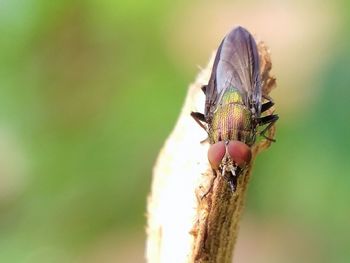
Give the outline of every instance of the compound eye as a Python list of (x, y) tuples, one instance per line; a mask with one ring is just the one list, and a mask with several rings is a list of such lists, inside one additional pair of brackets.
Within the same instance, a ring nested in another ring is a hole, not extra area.
[(210, 145), (208, 152), (208, 159), (210, 163), (212, 168), (216, 170), (220, 168), (219, 167), (224, 156), (226, 152), (225, 143), (222, 141), (217, 142), (217, 143)]
[(232, 159), (239, 167), (244, 168), (250, 161), (252, 157), (252, 155), (250, 147), (244, 143), (239, 141), (230, 141), (228, 144), (227, 149), (229, 154)]

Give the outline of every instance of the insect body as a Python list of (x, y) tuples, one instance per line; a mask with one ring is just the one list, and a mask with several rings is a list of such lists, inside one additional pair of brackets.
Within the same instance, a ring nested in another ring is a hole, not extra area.
[[(232, 156), (231, 152), (235, 153), (235, 147), (240, 147), (243, 153), (250, 151), (249, 147), (255, 143), (257, 135), (261, 135), (267, 139), (274, 140), (265, 136), (265, 132), (277, 121), (278, 115), (273, 114), (262, 116), (264, 112), (271, 108), (274, 104), (270, 98), (262, 95), (262, 82), (260, 72), (258, 48), (252, 35), (245, 28), (239, 27), (234, 29), (224, 38), (219, 47), (215, 58), (211, 75), (208, 84), (202, 87), (206, 97), (204, 114), (197, 112), (191, 112), (192, 117), (207, 131), (210, 144), (215, 145), (219, 152), (214, 154), (222, 159), (218, 166), (224, 176), (228, 178), (232, 191), (235, 191), (237, 179), (242, 170), (240, 163), (237, 159), (237, 154)], [(266, 125), (260, 132), (258, 128)], [(264, 97), (266, 101), (263, 105), (262, 101)], [(233, 143), (233, 141), (238, 141), (242, 143)]]
[(209, 142), (214, 143), (220, 141), (238, 140), (243, 142), (250, 145), (253, 140), (254, 142), (254, 131), (253, 133), (254, 126), (252, 122), (252, 114), (249, 108), (245, 106), (243, 102), (242, 97), (237, 89), (232, 86), (225, 91), (223, 95), (220, 103), (213, 113), (211, 119), (208, 132), (209, 136)]

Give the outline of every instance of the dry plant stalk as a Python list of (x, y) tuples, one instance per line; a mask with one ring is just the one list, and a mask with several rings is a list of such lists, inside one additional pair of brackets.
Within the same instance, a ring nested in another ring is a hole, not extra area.
[[(200, 143), (207, 135), (190, 116), (190, 111), (202, 110), (204, 105), (204, 96), (201, 90), (202, 85), (207, 84), (213, 62), (213, 56), (211, 62), (199, 75), (194, 83), (190, 87), (182, 110), (176, 125), (160, 153), (153, 172), (153, 180), (151, 193), (148, 199), (147, 217), (148, 221), (147, 232), (146, 259), (148, 263), (185, 263), (194, 262), (225, 263), (232, 262), (233, 250), (238, 230), (238, 225), (241, 215), (248, 183), (251, 175), (254, 160), (259, 153), (270, 146), (271, 142), (264, 139), (256, 143), (252, 148), (252, 161), (248, 166), (245, 173), (239, 177), (236, 192), (232, 193), (226, 179), (212, 170), (207, 159), (208, 143)], [(262, 41), (258, 45), (260, 60), (260, 65), (263, 84), (263, 94), (268, 94), (275, 84), (275, 78), (270, 76), (271, 62), (268, 49)], [(274, 125), (269, 132), (269, 137), (274, 138), (275, 128)], [(213, 186), (207, 195), (202, 198), (212, 182)]]

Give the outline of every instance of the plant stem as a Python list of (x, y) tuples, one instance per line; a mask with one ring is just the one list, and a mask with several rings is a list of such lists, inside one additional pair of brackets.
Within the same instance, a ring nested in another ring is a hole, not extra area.
[[(226, 263), (232, 262), (234, 244), (237, 238), (239, 221), (241, 217), (246, 192), (254, 161), (258, 153), (270, 146), (271, 142), (266, 140), (261, 140), (252, 147), (253, 158), (243, 174), (239, 177), (236, 191), (232, 193), (225, 178), (217, 171), (212, 170), (207, 159), (208, 143), (199, 143), (206, 138), (206, 134), (190, 116), (191, 111), (201, 111), (204, 107), (204, 96), (201, 90), (202, 85), (207, 84), (211, 71), (212, 59), (208, 67), (202, 70), (194, 84), (190, 86), (185, 102), (176, 125), (160, 153), (153, 172), (153, 179), (151, 193), (148, 199), (147, 215), (148, 219), (146, 257), (148, 263), (188, 263), (193, 262)], [(261, 64), (261, 74), (263, 82), (263, 94), (267, 95), (275, 84), (275, 79), (270, 76), (271, 63), (268, 49), (261, 41), (258, 45)], [(269, 137), (273, 139), (275, 130), (273, 126), (269, 131)], [(210, 190), (203, 198), (203, 194)]]

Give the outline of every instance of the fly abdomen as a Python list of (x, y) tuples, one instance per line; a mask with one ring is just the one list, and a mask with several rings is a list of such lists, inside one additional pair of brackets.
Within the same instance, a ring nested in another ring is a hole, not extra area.
[(229, 90), (224, 96), (221, 104), (217, 108), (213, 115), (212, 121), (209, 128), (210, 132), (209, 132), (211, 143), (214, 143), (219, 141), (236, 140), (241, 141), (248, 144), (251, 144), (253, 130), (252, 123), (252, 116), (250, 110), (242, 103), (240, 95), (236, 90)]

